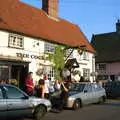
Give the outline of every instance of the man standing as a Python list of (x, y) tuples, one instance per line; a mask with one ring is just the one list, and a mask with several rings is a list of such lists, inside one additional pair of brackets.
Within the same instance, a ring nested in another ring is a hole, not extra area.
[(32, 77), (33, 73), (34, 72), (29, 72), (28, 75), (25, 80), (25, 90), (28, 95), (31, 96), (34, 94), (34, 86)]
[(45, 82), (45, 98), (49, 99), (49, 92), (50, 84), (48, 78), (48, 76), (46, 75), (44, 75), (44, 78), (43, 78)]

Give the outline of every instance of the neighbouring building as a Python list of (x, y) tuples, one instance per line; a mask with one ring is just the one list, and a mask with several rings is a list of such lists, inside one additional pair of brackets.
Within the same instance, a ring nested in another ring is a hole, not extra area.
[(92, 40), (91, 42), (93, 46), (96, 50), (96, 69), (98, 76), (97, 78), (100, 80), (107, 80), (109, 79), (115, 81), (113, 80), (117, 80), (120, 79), (120, 46), (119, 48), (120, 42), (120, 20), (118, 20), (116, 24), (116, 31), (114, 32), (105, 33), (101, 34), (97, 34), (92, 36)]
[(95, 60), (94, 55), (95, 51), (86, 38), (80, 29), (77, 25), (63, 19), (59, 18), (58, 13), (58, 0), (42, 0), (43, 4), (42, 9), (40, 9), (33, 7), (18, 0), (3, 0), (1, 1), (0, 2), (0, 80), (17, 80), (19, 87), (23, 88), (25, 77), (29, 71), (33, 71), (33, 76), (34, 82), (38, 81), (42, 75), (40, 75), (44, 72), (42, 71), (47, 72), (50, 80), (54, 80), (54, 69), (53, 69), (50, 61), (45, 59), (47, 54), (45, 53), (54, 53), (55, 44), (56, 45), (60, 45), (67, 46), (71, 49), (67, 50), (70, 51), (73, 48), (78, 47), (85, 46), (85, 50), (84, 50), (82, 55), (78, 54), (77, 50), (74, 49), (74, 50), (67, 59), (67, 60), (75, 58), (77, 60), (78, 68), (81, 72), (81, 74), (90, 79), (93, 80), (93, 76), (91, 74), (95, 72)]

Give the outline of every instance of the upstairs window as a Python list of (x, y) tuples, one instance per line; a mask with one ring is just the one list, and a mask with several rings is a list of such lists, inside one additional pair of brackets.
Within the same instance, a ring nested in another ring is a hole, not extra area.
[(84, 51), (83, 52), (82, 56), (83, 54), (83, 60), (89, 60), (88, 52)]
[(49, 43), (45, 43), (45, 47), (44, 45), (45, 49), (45, 53), (54, 53), (55, 49), (55, 46), (53, 44)]
[(97, 70), (106, 70), (106, 64), (98, 64), (97, 66)]
[(9, 40), (8, 45), (10, 47), (19, 48), (23, 48), (24, 44), (23, 45), (24, 41), (24, 37), (20, 35), (10, 33), (9, 35), (8, 42)]

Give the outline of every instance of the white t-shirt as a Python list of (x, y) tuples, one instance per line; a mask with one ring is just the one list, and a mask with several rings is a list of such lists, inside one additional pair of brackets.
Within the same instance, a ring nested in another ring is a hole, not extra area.
[(45, 80), (45, 93), (49, 93), (49, 86), (50, 88), (49, 80)]

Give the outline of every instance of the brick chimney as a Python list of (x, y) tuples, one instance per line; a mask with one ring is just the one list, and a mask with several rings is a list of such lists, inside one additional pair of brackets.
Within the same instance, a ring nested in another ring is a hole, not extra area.
[(42, 10), (43, 10), (50, 16), (54, 18), (58, 18), (58, 0), (42, 0)]
[(116, 25), (116, 32), (119, 33), (120, 33), (120, 20), (118, 18)]

